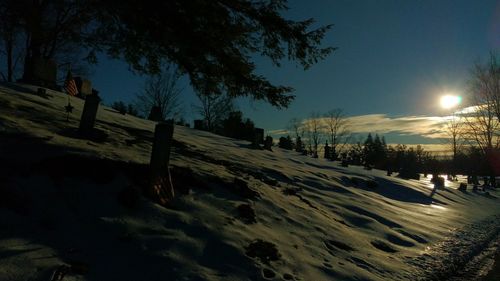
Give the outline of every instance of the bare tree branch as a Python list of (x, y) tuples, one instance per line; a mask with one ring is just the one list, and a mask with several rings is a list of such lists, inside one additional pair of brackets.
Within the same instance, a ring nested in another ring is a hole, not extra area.
[(489, 62), (485, 64), (476, 63), (472, 72), (472, 76), (470, 88), (470, 97), (472, 104), (476, 106), (474, 111), (465, 115), (466, 123), (470, 130), (470, 134), (482, 151), (487, 154), (498, 147), (499, 141), (499, 131), (500, 125), (499, 121), (500, 113), (500, 66), (495, 55), (491, 53)]
[(196, 94), (201, 104), (193, 105), (194, 111), (201, 115), (206, 122), (206, 126), (209, 131), (213, 131), (222, 126), (222, 121), (227, 118), (230, 112), (234, 110), (233, 98), (229, 97), (230, 96), (224, 94), (220, 95), (220, 94), (206, 92), (204, 93), (197, 92)]
[(322, 129), (321, 118), (320, 113), (314, 112), (310, 114), (309, 119), (304, 122), (304, 129), (307, 137), (307, 141), (308, 149), (312, 154), (313, 157), (318, 158), (318, 149), (319, 145), (322, 140), (322, 134), (323, 136)]
[(327, 129), (329, 135), (331, 148), (331, 160), (336, 160), (339, 152), (347, 142), (347, 138), (349, 134), (348, 127), (348, 122), (342, 109), (337, 108), (332, 110), (325, 114), (323, 119)]
[(146, 80), (144, 90), (136, 96), (137, 99), (136, 104), (138, 109), (144, 116), (148, 116), (152, 107), (160, 107), (161, 116), (163, 120), (170, 118), (176, 119), (180, 117), (181, 113), (181, 105), (180, 96), (183, 90), (183, 89), (178, 86), (179, 79), (180, 77), (176, 69), (167, 68), (167, 69), (159, 74), (151, 76)]

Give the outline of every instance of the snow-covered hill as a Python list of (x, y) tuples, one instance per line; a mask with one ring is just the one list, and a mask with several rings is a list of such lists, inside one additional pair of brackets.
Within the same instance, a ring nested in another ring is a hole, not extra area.
[(178, 196), (170, 208), (164, 208), (137, 196), (147, 174), (154, 126), (153, 122), (121, 114), (102, 105), (99, 109), (95, 135), (89, 139), (81, 139), (77, 132), (83, 101), (71, 97), (74, 108), (67, 123), (64, 108), (68, 98), (63, 93), (47, 90), (47, 95), (42, 97), (35, 94), (36, 87), (16, 84), (3, 84), (0, 90), (0, 280), (49, 280), (55, 269), (67, 272), (63, 280), (412, 280), (422, 278), (442, 278), (474, 255), (499, 232), (500, 192), (492, 190), (488, 193), (456, 190), (458, 183), (448, 181), (445, 189), (434, 190), (428, 179), (418, 181), (386, 176), (384, 171), (365, 170), (360, 167), (340, 167), (338, 163), (305, 157), (293, 152), (275, 148), (271, 151), (251, 149), (249, 143), (179, 126), (175, 127), (171, 165), (173, 180)]

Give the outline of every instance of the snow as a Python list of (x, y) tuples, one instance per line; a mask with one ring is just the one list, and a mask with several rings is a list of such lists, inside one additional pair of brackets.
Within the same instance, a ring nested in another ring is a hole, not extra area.
[[(431, 278), (438, 272), (450, 272), (478, 251), (477, 245), (486, 245), (498, 233), (500, 208), (498, 191), (480, 192), (459, 192), (457, 182), (447, 182), (447, 188), (435, 190), (427, 177), (419, 181), (386, 176), (385, 172), (352, 166), (345, 168), (334, 162), (306, 157), (274, 147), (272, 151), (250, 149), (249, 143), (179, 126), (175, 127), (171, 166), (178, 197), (169, 209), (140, 198), (135, 208), (126, 208), (116, 200), (124, 189), (140, 186), (147, 169), (155, 123), (120, 113), (101, 105), (98, 112), (96, 127), (98, 133), (91, 139), (80, 138), (76, 132), (84, 101), (71, 97), (74, 108), (67, 123), (64, 110), (69, 98), (61, 92), (47, 90), (47, 97), (36, 96), (36, 87), (18, 84), (1, 84), (0, 90), (0, 280), (48, 280), (58, 265), (67, 264), (72, 269), (63, 280), (407, 280)], [(256, 223), (248, 223), (237, 208), (245, 203), (255, 212)], [(245, 186), (255, 191), (258, 196), (249, 196)]]

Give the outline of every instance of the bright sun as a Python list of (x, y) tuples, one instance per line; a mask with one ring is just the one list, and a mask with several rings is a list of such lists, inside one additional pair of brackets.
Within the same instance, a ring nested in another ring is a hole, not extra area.
[(455, 107), (459, 105), (461, 101), (461, 97), (459, 96), (449, 95), (445, 95), (441, 97), (440, 102), (441, 107), (445, 109), (449, 109)]

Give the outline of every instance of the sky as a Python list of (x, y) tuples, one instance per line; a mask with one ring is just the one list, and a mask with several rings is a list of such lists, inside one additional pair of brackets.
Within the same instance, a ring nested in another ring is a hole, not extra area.
[[(333, 28), (324, 37), (323, 46), (339, 47), (333, 54), (306, 71), (294, 62), (284, 62), (280, 69), (261, 59), (256, 60), (258, 73), (266, 76), (271, 82), (293, 87), (296, 99), (287, 110), (278, 110), (265, 103), (242, 99), (237, 100), (237, 107), (258, 126), (273, 134), (284, 129), (291, 118), (306, 119), (312, 112), (325, 113), (331, 109), (340, 108), (351, 118), (353, 131), (361, 134), (370, 132), (384, 134), (389, 143), (434, 143), (443, 142), (439, 138), (439, 118), (450, 113), (439, 106), (439, 98), (446, 93), (464, 96), (465, 101), (471, 66), (481, 60), (486, 60), (491, 51), (500, 51), (500, 0), (463, 1), (425, 0), (413, 1), (397, 0), (365, 1), (311, 1), (289, 0), (289, 10), (284, 13), (285, 17), (295, 20), (301, 20), (311, 17), (316, 19), (317, 25), (334, 24)], [(116, 100), (132, 101), (136, 93), (144, 87), (144, 77), (132, 74), (125, 63), (102, 56), (91, 77), (94, 88), (98, 89), (105, 102), (110, 103)], [(182, 79), (184, 115), (188, 121), (199, 118), (191, 108), (197, 101), (187, 79)]]

